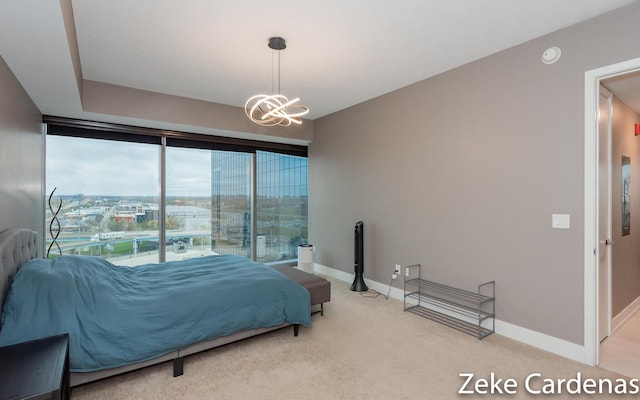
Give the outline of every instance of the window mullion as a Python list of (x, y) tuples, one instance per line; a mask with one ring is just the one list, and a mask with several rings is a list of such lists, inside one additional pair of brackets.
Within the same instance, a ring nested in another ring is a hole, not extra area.
[(254, 151), (251, 155), (250, 169), (251, 167), (250, 180), (251, 187), (250, 192), (250, 201), (251, 233), (251, 260), (257, 260), (257, 216), (256, 212), (257, 196), (257, 179), (256, 175), (257, 171), (256, 162), (256, 154)]
[(158, 229), (159, 229), (159, 262), (166, 262), (166, 203), (166, 137), (162, 137), (160, 149), (159, 177), (160, 181), (160, 197)]

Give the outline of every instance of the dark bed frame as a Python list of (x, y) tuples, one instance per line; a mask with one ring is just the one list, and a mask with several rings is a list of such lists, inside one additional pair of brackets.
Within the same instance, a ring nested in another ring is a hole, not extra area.
[[(198, 343), (160, 356), (146, 361), (110, 369), (91, 372), (71, 372), (71, 387), (152, 365), (168, 361), (173, 361), (173, 377), (183, 375), (184, 357), (199, 352), (221, 346), (257, 335), (286, 327), (291, 325), (287, 323), (281, 325), (241, 331), (234, 334)], [(38, 253), (37, 232), (27, 229), (11, 229), (0, 233), (0, 292), (2, 303), (0, 303), (0, 314), (6, 294), (15, 274), (22, 264), (31, 259), (36, 258)], [(322, 297), (314, 299), (312, 292), (312, 305), (317, 305), (329, 300), (330, 294), (330, 283), (322, 278), (316, 277), (313, 281), (323, 283)], [(295, 275), (308, 279), (315, 276), (296, 269), (296, 273), (301, 272), (306, 275)], [(298, 324), (293, 324), (294, 336), (298, 336)], [(312, 290), (307, 285), (303, 284), (307, 289)], [(300, 282), (299, 279), (293, 279)]]

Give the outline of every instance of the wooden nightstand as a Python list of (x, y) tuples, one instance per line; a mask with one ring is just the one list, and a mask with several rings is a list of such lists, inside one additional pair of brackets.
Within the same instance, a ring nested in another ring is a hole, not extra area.
[(64, 399), (68, 400), (70, 396), (69, 375), (69, 348), (68, 335), (64, 334), (3, 347), (0, 347), (0, 400), (30, 399), (35, 400)]

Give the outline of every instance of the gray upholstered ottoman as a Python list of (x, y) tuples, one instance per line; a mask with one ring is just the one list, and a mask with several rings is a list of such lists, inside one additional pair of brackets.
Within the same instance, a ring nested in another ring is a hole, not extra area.
[(311, 296), (311, 306), (320, 305), (320, 312), (323, 316), (323, 304), (330, 301), (331, 291), (330, 282), (323, 278), (292, 267), (288, 265), (275, 265), (273, 268), (298, 283), (309, 291)]

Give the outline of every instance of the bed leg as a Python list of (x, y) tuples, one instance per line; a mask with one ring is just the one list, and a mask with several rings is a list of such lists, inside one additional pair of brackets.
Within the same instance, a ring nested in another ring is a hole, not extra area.
[(294, 336), (296, 337), (298, 336), (299, 328), (299, 324), (295, 324), (293, 325), (294, 331)]
[(184, 357), (178, 357), (173, 360), (173, 376), (176, 377), (183, 375)]

